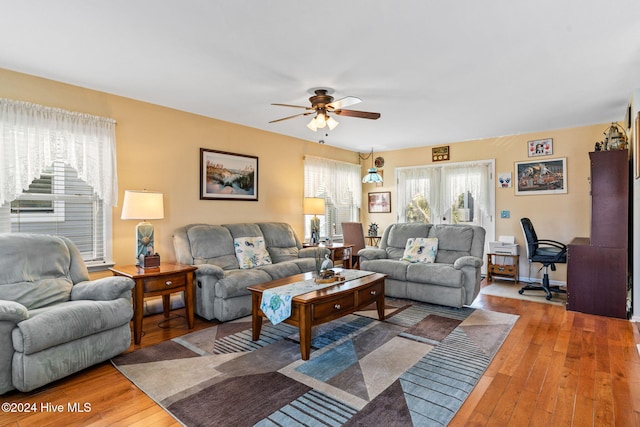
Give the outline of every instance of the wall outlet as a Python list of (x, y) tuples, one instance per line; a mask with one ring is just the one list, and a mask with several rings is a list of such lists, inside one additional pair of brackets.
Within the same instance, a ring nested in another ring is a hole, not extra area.
[(510, 218), (510, 211), (508, 210), (504, 210), (500, 211), (500, 218)]

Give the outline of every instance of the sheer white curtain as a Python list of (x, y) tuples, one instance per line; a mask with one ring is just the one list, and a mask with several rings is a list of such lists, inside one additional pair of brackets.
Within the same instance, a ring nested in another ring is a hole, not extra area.
[(440, 216), (442, 212), (440, 192), (440, 170), (435, 168), (427, 167), (410, 167), (406, 168), (398, 168), (396, 172), (397, 178), (397, 193), (398, 203), (397, 216), (398, 222), (418, 222), (435, 223)]
[[(492, 162), (488, 161), (474, 162), (432, 166), (421, 166), (401, 168), (396, 169), (398, 206), (398, 222), (452, 223), (462, 220), (484, 226), (487, 221), (492, 219), (494, 214), (491, 191)], [(464, 198), (470, 194), (472, 201), (473, 215), (462, 218), (459, 210), (460, 198)]]
[(19, 101), (0, 98), (0, 206), (17, 198), (43, 170), (57, 160), (68, 164), (78, 173), (78, 177), (91, 186), (106, 206), (117, 206), (117, 184), (115, 122), (113, 119), (85, 114)]
[(360, 165), (311, 156), (305, 156), (304, 163), (304, 197), (317, 197), (324, 198), (326, 203), (326, 212), (324, 218), (321, 218), (321, 235), (328, 236), (341, 235), (341, 221), (357, 221), (362, 198), (361, 167)]

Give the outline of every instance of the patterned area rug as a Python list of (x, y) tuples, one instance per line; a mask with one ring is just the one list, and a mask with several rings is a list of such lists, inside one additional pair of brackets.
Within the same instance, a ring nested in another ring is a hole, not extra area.
[(385, 321), (378, 321), (375, 307), (314, 328), (310, 361), (301, 361), (297, 329), (285, 324), (272, 325), (265, 320), (260, 341), (252, 342), (250, 317), (222, 324), (114, 358), (112, 362), (129, 379), (186, 426), (339, 426), (343, 425), (390, 426), (428, 426), (447, 425), (480, 378), (515, 323), (518, 316), (469, 308), (455, 309), (388, 298)]

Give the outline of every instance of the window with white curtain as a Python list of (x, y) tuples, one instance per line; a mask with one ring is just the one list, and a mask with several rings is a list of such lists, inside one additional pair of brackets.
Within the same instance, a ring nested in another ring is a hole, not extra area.
[(435, 165), (400, 168), (396, 169), (398, 202), (398, 222), (455, 223), (470, 223), (488, 228), (493, 222), (494, 217), (493, 171), (494, 165), (493, 161), (479, 161), (441, 165)]
[[(325, 215), (320, 217), (320, 236), (339, 241), (342, 239), (342, 232), (341, 223), (358, 221), (362, 196), (361, 169), (360, 165), (311, 156), (306, 156), (304, 162), (304, 197), (316, 197), (325, 199)], [(305, 239), (308, 239), (311, 233), (310, 228), (310, 220), (312, 216), (306, 215), (305, 220)]]
[(107, 266), (111, 259), (111, 207), (117, 205), (117, 188), (115, 123), (113, 119), (68, 111), (20, 101), (0, 99), (0, 232), (52, 234), (67, 237), (75, 243), (89, 267)]

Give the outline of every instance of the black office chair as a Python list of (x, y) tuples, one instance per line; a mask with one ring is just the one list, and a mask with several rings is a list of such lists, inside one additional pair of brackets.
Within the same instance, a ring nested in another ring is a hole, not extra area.
[(543, 263), (541, 269), (544, 269), (543, 276), (542, 285), (529, 284), (524, 286), (519, 290), (519, 294), (523, 294), (525, 290), (544, 290), (546, 293), (546, 299), (551, 300), (552, 296), (552, 292), (559, 293), (566, 293), (566, 290), (561, 289), (557, 286), (549, 286), (548, 268), (551, 267), (552, 272), (556, 270), (555, 263), (566, 263), (566, 258), (567, 246), (557, 241), (538, 238), (530, 218), (522, 218), (520, 222), (526, 241), (527, 257), (530, 262), (534, 262)]

